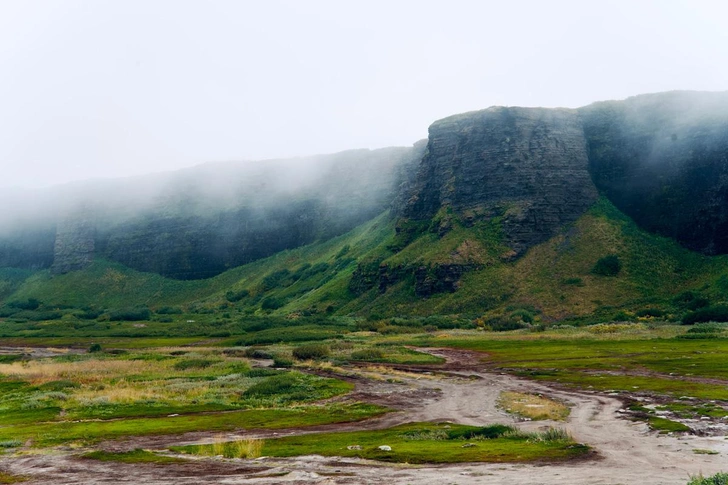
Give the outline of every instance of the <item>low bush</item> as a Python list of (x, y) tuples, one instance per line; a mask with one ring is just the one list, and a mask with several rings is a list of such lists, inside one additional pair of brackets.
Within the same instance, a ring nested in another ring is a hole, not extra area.
[(328, 346), (323, 344), (309, 344), (307, 345), (303, 345), (294, 349), (292, 353), (294, 358), (301, 360), (320, 360), (330, 356), (330, 350)]
[(277, 375), (281, 372), (274, 369), (266, 368), (251, 368), (243, 374), (247, 377), (255, 378), (258, 377), (268, 377)]
[(149, 320), (151, 317), (151, 311), (147, 308), (132, 308), (128, 309), (117, 310), (110, 312), (109, 317), (110, 321), (140, 321)]
[(39, 308), (42, 303), (41, 301), (35, 298), (30, 298), (23, 301), (13, 301), (8, 303), (8, 307), (16, 308), (24, 310), (35, 310)]
[(709, 477), (703, 477), (701, 473), (701, 475), (691, 477), (691, 478), (687, 485), (728, 485), (728, 473), (719, 473)]
[(209, 359), (189, 359), (187, 360), (183, 360), (176, 363), (173, 366), (175, 370), (202, 369), (207, 368), (217, 362)]
[(156, 310), (156, 313), (160, 315), (182, 314), (182, 310), (180, 308), (176, 307), (165, 306)]
[(686, 325), (690, 325), (703, 322), (728, 322), (728, 305), (716, 305), (714, 306), (710, 306), (696, 310), (685, 315), (682, 320), (682, 323)]
[(225, 298), (230, 302), (237, 302), (249, 296), (250, 294), (249, 290), (245, 289), (237, 291), (226, 291)]
[(292, 373), (283, 373), (266, 378), (247, 389), (243, 394), (247, 397), (255, 397), (268, 396), (288, 393), (299, 385), (299, 381)]
[(267, 297), (262, 300), (261, 305), (261, 309), (266, 310), (275, 310), (281, 308), (285, 303), (281, 299), (277, 298), (270, 296), (272, 297)]
[(705, 297), (692, 291), (686, 291), (681, 293), (673, 299), (673, 304), (678, 307), (688, 310), (696, 310), (708, 306), (711, 302)]
[(272, 359), (273, 355), (269, 352), (265, 350), (260, 348), (251, 347), (246, 349), (242, 352), (245, 357), (257, 359)]
[(283, 356), (274, 356), (273, 361), (273, 366), (277, 368), (289, 368), (293, 366), (293, 360)]
[(448, 432), (448, 439), (462, 439), (469, 440), (477, 437), (483, 439), (492, 439), (501, 437), (505, 435), (514, 433), (518, 430), (510, 426), (496, 424), (489, 426), (473, 429), (467, 429), (463, 430), (459, 429), (453, 430)]
[(98, 318), (104, 313), (103, 310), (90, 308), (85, 308), (75, 314), (78, 318), (86, 320), (93, 320)]
[(617, 276), (621, 270), (621, 262), (617, 255), (609, 255), (599, 259), (595, 264), (592, 269), (592, 273), (597, 275), (604, 276)]
[(570, 277), (572, 278), (567, 278), (563, 280), (562, 279), (562, 284), (566, 285), (575, 286), (584, 286), (584, 282), (583, 282), (582, 278), (574, 277)]
[(687, 334), (696, 334), (715, 333), (719, 333), (726, 329), (726, 326), (715, 323), (699, 323), (687, 330)]
[(384, 359), (384, 356), (383, 352), (377, 349), (363, 349), (365, 350), (356, 351), (351, 353), (351, 359), (357, 361), (375, 361)]
[(520, 320), (517, 321), (506, 318), (499, 318), (497, 317), (489, 319), (484, 322), (483, 327), (485, 330), (498, 331), (508, 331), (521, 329), (529, 327), (528, 325)]
[(656, 308), (646, 308), (636, 312), (636, 316), (644, 318), (656, 317), (657, 318), (662, 317), (666, 314), (663, 310)]

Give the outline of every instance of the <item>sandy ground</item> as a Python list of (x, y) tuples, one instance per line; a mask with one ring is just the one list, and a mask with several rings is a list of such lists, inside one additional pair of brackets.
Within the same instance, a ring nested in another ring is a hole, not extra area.
[[(728, 442), (725, 437), (667, 436), (652, 432), (643, 424), (630, 421), (621, 416), (622, 402), (614, 397), (584, 392), (567, 391), (503, 374), (490, 372), (480, 366), (475, 353), (442, 349), (429, 351), (447, 358), (445, 366), (409, 367), (405, 370), (422, 372), (438, 368), (447, 371), (446, 375), (421, 376), (397, 374), (398, 383), (366, 380), (357, 381), (357, 389), (352, 397), (385, 404), (401, 410), (381, 418), (361, 423), (316, 427), (305, 432), (388, 427), (410, 421), (447, 421), (473, 425), (510, 423), (527, 430), (557, 426), (565, 428), (579, 441), (592, 447), (596, 452), (593, 457), (563, 464), (465, 464), (438, 466), (389, 465), (358, 459), (328, 458), (313, 456), (288, 459), (264, 458), (250, 460), (196, 459), (181, 465), (130, 465), (83, 460), (74, 456), (73, 450), (60, 448), (35, 454), (0, 456), (0, 468), (32, 478), (29, 484), (96, 484), (119, 483), (158, 484), (303, 484), (505, 484), (552, 485), (617, 484), (684, 485), (691, 475), (702, 473), (706, 475), (728, 470)], [(519, 421), (498, 409), (495, 402), (503, 390), (540, 393), (571, 405), (571, 415), (566, 423)], [(211, 442), (218, 434), (191, 433), (183, 435), (129, 439), (101, 444), (106, 449), (132, 449), (136, 447), (163, 450), (172, 445)], [(299, 429), (261, 433), (231, 433), (225, 438), (233, 439), (250, 436), (268, 437), (302, 433)], [(718, 451), (717, 455), (694, 454), (694, 448)]]

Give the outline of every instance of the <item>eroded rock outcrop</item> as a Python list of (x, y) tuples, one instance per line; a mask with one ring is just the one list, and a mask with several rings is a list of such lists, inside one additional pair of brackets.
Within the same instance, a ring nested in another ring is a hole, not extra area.
[(95, 245), (95, 225), (88, 209), (83, 208), (71, 213), (66, 214), (57, 226), (54, 244), (54, 257), (51, 272), (55, 274), (62, 274), (88, 267), (93, 261)]
[(600, 102), (580, 109), (588, 142), (590, 167), (594, 182), (613, 204), (647, 230), (676, 239), (686, 247), (707, 254), (728, 254), (728, 93), (670, 92), (637, 96), (623, 101)]
[(408, 188), (408, 194), (397, 210), (402, 217), (415, 220), (431, 219), (442, 207), (451, 207), (464, 221), (500, 217), (507, 245), (512, 248), (514, 257), (555, 234), (563, 225), (576, 220), (597, 199), (597, 191), (588, 172), (587, 145), (579, 116), (574, 110), (556, 109), (494, 107), (486, 110), (449, 117), (435, 123), (430, 127), (428, 146), (414, 182)]

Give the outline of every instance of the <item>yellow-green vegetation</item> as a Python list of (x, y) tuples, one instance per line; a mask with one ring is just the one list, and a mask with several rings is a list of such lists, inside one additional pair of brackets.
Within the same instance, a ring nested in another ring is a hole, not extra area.
[(728, 473), (717, 473), (709, 477), (704, 477), (702, 473), (696, 476), (690, 477), (690, 482), (689, 480), (688, 485), (728, 485)]
[(225, 441), (223, 436), (218, 436), (213, 444), (206, 446), (201, 446), (195, 450), (195, 454), (206, 456), (222, 456), (228, 458), (241, 458), (254, 459), (260, 457), (262, 448), (264, 441), (256, 438), (249, 438), (232, 441)]
[[(554, 429), (541, 433), (522, 433), (509, 426), (498, 425), (478, 427), (441, 423), (411, 423), (383, 430), (311, 434), (264, 440), (260, 452), (263, 456), (277, 456), (284, 457), (310, 455), (357, 457), (389, 462), (416, 463), (495, 462), (517, 462), (566, 460), (580, 456), (588, 452), (588, 447), (575, 443), (572, 438), (562, 431)], [(172, 448), (177, 451), (208, 456), (220, 455), (236, 457), (236, 443), (216, 444), (196, 445)]]
[(499, 406), (506, 411), (515, 415), (533, 420), (551, 420), (562, 421), (567, 418), (570, 412), (569, 408), (564, 404), (540, 395), (515, 392), (501, 392), (498, 401)]
[(651, 392), (679, 397), (684, 396), (706, 399), (728, 400), (728, 392), (722, 382), (711, 383), (701, 379), (706, 377), (728, 382), (728, 340), (719, 339), (705, 340), (689, 340), (663, 337), (684, 334), (684, 327), (660, 327), (651, 330), (647, 327), (612, 333), (591, 333), (588, 328), (556, 330), (536, 333), (517, 332), (506, 334), (470, 334), (453, 332), (437, 338), (408, 339), (410, 343), (422, 346), (449, 346), (483, 352), (485, 361), (495, 367), (508, 370), (533, 379), (552, 381), (583, 388), (636, 392)]
[(0, 427), (0, 440), (20, 438), (25, 441), (30, 440), (34, 446), (48, 446), (74, 441), (94, 442), (103, 439), (111, 439), (133, 436), (178, 434), (195, 431), (228, 431), (246, 429), (279, 429), (312, 426), (334, 423), (358, 421), (383, 414), (386, 410), (378, 406), (363, 404), (342, 404), (325, 406), (303, 406), (280, 409), (246, 410), (220, 413), (192, 414), (151, 418), (133, 418), (108, 420), (70, 421), (56, 421), (4, 427)]
[(131, 451), (123, 452), (94, 451), (81, 455), (82, 458), (103, 461), (109, 461), (125, 463), (144, 463), (167, 464), (183, 463), (187, 461), (181, 458), (161, 455), (147, 450), (140, 449), (136, 449)]
[(497, 370), (510, 372), (531, 379), (546, 381), (573, 388), (627, 394), (640, 394), (651, 399), (656, 398), (659, 405), (648, 408), (633, 409), (633, 417), (645, 420), (653, 429), (663, 432), (688, 432), (690, 428), (677, 420), (705, 417), (720, 418), (728, 415), (728, 339), (681, 339), (686, 331), (684, 326), (666, 325), (620, 324), (606, 332), (602, 327), (561, 328), (539, 332), (521, 331), (494, 333), (478, 333), (455, 330), (433, 336), (407, 337), (390, 337), (386, 341), (421, 346), (464, 348), (481, 352), (483, 364)]
[(16, 475), (0, 470), (0, 484), (12, 484), (25, 482), (29, 479), (28, 477)]
[(700, 475), (691, 477), (687, 485), (728, 485), (728, 473), (716, 473), (718, 474), (708, 477), (704, 477), (701, 473)]
[(708, 449), (693, 449), (693, 453), (703, 455), (716, 455), (721, 454), (717, 451)]
[(228, 352), (224, 349), (198, 348), (160, 348), (115, 353), (69, 354), (56, 357), (0, 364), (0, 443), (24, 443), (29, 440), (37, 445), (133, 435), (178, 433), (190, 431), (293, 427), (359, 420), (386, 412), (381, 407), (355, 403), (318, 406), (314, 402), (349, 392), (354, 387), (347, 382), (298, 372), (250, 367), (248, 360), (237, 352)]

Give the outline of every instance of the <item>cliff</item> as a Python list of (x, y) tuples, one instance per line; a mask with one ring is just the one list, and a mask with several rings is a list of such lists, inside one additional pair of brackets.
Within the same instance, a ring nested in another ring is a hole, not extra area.
[(534, 245), (546, 240), (566, 224), (575, 221), (597, 199), (597, 191), (591, 180), (588, 169), (587, 144), (578, 113), (568, 110), (493, 107), (486, 110), (449, 117), (435, 123), (430, 127), (427, 150), (414, 181), (406, 189), (408, 194), (398, 209), (398, 214), (407, 219), (429, 220), (443, 207), (451, 207), (467, 224), (482, 219), (498, 218), (501, 222), (506, 242), (515, 257)]
[(690, 249), (706, 254), (728, 254), (728, 93), (671, 92), (637, 96), (626, 100), (596, 103), (580, 110), (589, 147), (590, 170), (595, 184), (619, 209), (631, 217), (642, 227), (652, 232), (675, 239)]
[[(490, 240), (482, 242), (482, 251), (497, 251), (501, 260), (512, 260), (556, 234), (583, 215), (601, 194), (642, 228), (675, 239), (688, 248), (709, 255), (728, 253), (728, 93), (670, 92), (597, 103), (577, 110), (499, 107), (448, 117), (430, 125), (428, 139), (407, 148), (349, 151), (336, 154), (267, 162), (208, 164), (174, 173), (66, 186), (44, 194), (34, 193), (22, 204), (0, 193), (0, 205), (22, 208), (0, 214), (0, 267), (50, 268), (57, 274), (83, 268), (96, 256), (140, 270), (179, 279), (206, 278), (275, 253), (339, 236), (391, 207), (397, 219), (395, 239), (388, 247), (397, 254), (425, 231), (441, 241), (457, 223), (466, 229), (488, 226)], [(407, 277), (416, 283), (418, 295), (457, 290), (460, 275), (485, 263), (454, 257), (454, 261), (407, 262), (403, 256), (393, 265), (368, 262), (358, 269), (359, 282), (350, 286), (360, 293), (373, 285), (383, 291)], [(92, 208), (82, 216), (68, 209), (81, 205)]]
[(423, 147), (396, 147), (376, 150), (353, 150), (336, 154), (250, 163), (228, 163), (208, 164), (173, 173), (66, 186), (46, 195), (42, 205), (37, 202), (36, 194), (30, 194), (37, 206), (17, 218), (0, 219), (0, 267), (50, 268), (54, 275), (84, 268), (97, 256), (140, 270), (179, 279), (208, 278), (231, 268), (292, 248), (337, 236), (376, 216), (389, 207), (411, 166), (421, 158)]

